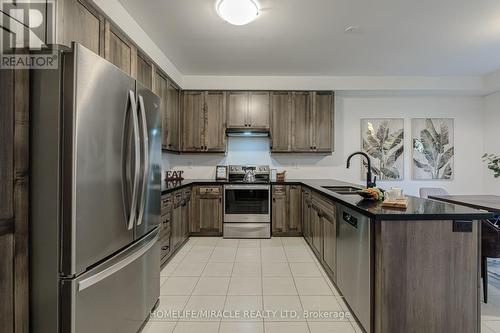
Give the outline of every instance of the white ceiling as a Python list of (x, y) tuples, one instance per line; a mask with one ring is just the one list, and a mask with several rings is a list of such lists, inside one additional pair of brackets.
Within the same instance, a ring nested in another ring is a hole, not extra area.
[[(362, 76), (379, 75), (410, 76), (482, 75), (500, 68), (500, 1), (494, 0), (259, 0), (263, 11), (257, 20), (243, 27), (233, 26), (221, 20), (215, 12), (215, 0), (119, 0), (122, 4), (173, 63), (184, 75), (277, 75), (322, 76), (349, 75)], [(358, 30), (351, 33), (344, 33), (346, 26), (359, 26)]]

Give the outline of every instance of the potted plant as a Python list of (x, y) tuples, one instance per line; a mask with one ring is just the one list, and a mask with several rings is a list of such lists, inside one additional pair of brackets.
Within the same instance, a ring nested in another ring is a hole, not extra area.
[(492, 154), (487, 154), (487, 153), (482, 156), (483, 162), (487, 163), (488, 169), (492, 170), (494, 173), (494, 177), (496, 178), (500, 177), (500, 156)]

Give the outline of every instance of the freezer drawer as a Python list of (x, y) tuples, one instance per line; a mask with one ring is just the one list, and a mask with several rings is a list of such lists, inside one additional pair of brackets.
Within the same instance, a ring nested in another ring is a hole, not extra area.
[(158, 230), (156, 229), (141, 240), (109, 260), (77, 278), (61, 282), (62, 307), (62, 327), (61, 332), (76, 333), (100, 332), (115, 333), (136, 333), (147, 318), (159, 298), (160, 278), (160, 252), (158, 240)]

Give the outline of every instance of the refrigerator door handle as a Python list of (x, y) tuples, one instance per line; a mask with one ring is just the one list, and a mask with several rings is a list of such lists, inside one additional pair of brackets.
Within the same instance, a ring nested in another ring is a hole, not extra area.
[(149, 175), (149, 146), (148, 133), (146, 113), (143, 96), (139, 95), (138, 97), (139, 101), (139, 108), (141, 113), (142, 125), (144, 158), (142, 188), (140, 199), (139, 215), (137, 219), (137, 226), (141, 225), (143, 220), (145, 207), (146, 193)]
[(110, 266), (94, 274), (93, 275), (78, 282), (78, 291), (80, 292), (90, 287), (112, 275), (126, 267), (139, 258), (147, 252), (157, 243), (158, 239), (158, 231), (152, 233), (144, 240), (145, 244), (137, 250), (133, 252), (125, 258)]
[(139, 181), (140, 173), (140, 145), (139, 126), (139, 122), (137, 112), (137, 105), (135, 99), (135, 94), (133, 91), (129, 91), (129, 96), (131, 103), (132, 117), (133, 121), (134, 141), (135, 146), (134, 151), (134, 155), (135, 165), (133, 187), (131, 204), (129, 217), (127, 225), (127, 230), (132, 230), (135, 222), (137, 206)]

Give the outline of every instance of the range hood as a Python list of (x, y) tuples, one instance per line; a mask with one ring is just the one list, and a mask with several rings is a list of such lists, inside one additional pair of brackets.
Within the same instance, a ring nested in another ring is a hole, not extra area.
[(270, 134), (268, 129), (227, 129), (225, 134), (229, 137), (269, 137)]

